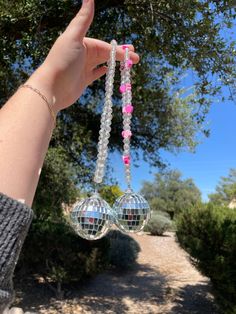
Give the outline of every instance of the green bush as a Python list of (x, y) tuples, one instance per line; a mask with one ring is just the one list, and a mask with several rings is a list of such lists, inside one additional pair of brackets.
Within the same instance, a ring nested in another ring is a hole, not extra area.
[(154, 212), (150, 220), (146, 226), (145, 225), (144, 231), (149, 232), (153, 235), (156, 235), (160, 236), (169, 229), (170, 229), (171, 225), (172, 224), (170, 219), (166, 216), (161, 214), (162, 213), (156, 213)]
[(110, 241), (109, 257), (109, 261), (110, 265), (119, 270), (127, 270), (131, 268), (135, 263), (137, 258), (140, 251), (140, 247), (138, 243), (131, 237), (120, 232), (121, 231), (115, 230), (113, 230), (109, 232), (107, 237)]
[(76, 235), (69, 225), (63, 220), (54, 223), (50, 220), (35, 220), (32, 224), (27, 237), (18, 263), (16, 276), (27, 275), (37, 275), (44, 278), (45, 281), (54, 292), (58, 298), (62, 298), (64, 294), (63, 287), (66, 284), (80, 281), (85, 278), (96, 274), (110, 267), (118, 269), (126, 270), (132, 267), (137, 258), (140, 248), (137, 242), (129, 236), (125, 235), (118, 231), (113, 230), (105, 237), (96, 241), (88, 241), (83, 239)]
[(228, 314), (236, 313), (236, 210), (208, 204), (184, 211), (178, 218), (177, 223), (177, 237), (182, 247), (190, 253), (193, 263), (207, 276), (211, 279), (216, 296), (223, 310), (224, 314)]
[(25, 242), (19, 262), (18, 270), (26, 272), (29, 274), (36, 274), (43, 277), (60, 296), (61, 285), (69, 282), (78, 281), (87, 276), (93, 275), (105, 269), (108, 265), (109, 239), (105, 238), (97, 241), (88, 241), (84, 240), (74, 233), (69, 225), (62, 220), (61, 222), (54, 223), (50, 221), (45, 221), (36, 220), (32, 224), (28, 235)]

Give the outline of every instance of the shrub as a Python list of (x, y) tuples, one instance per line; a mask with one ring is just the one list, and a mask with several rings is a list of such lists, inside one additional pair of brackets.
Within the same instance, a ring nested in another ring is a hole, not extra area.
[(150, 232), (152, 235), (156, 235), (160, 236), (161, 235), (171, 227), (171, 221), (168, 217), (163, 215), (159, 213), (156, 213), (154, 212), (150, 220), (146, 226), (145, 225), (144, 231)]
[[(107, 267), (108, 263), (109, 239), (105, 238), (97, 241), (87, 241), (81, 238), (73, 232), (70, 226), (63, 221), (55, 223), (48, 221), (42, 221), (38, 220), (33, 222), (25, 242), (19, 262), (18, 269), (29, 274), (37, 274), (45, 279), (49, 283), (51, 288), (57, 292), (58, 296), (61, 294), (61, 288), (62, 284), (80, 280), (85, 277), (98, 273)], [(57, 288), (55, 290), (55, 283)]]
[(62, 298), (64, 294), (63, 285), (70, 283), (77, 282), (89, 276), (95, 275), (111, 266), (117, 269), (127, 270), (133, 266), (137, 258), (140, 248), (137, 242), (130, 237), (115, 230), (111, 231), (106, 237), (96, 241), (88, 241), (79, 237), (64, 220), (53, 222), (50, 220), (35, 220), (32, 224), (27, 237), (18, 263), (16, 276), (20, 276), (23, 272), (24, 275), (37, 275), (43, 277), (45, 281), (54, 292), (58, 298)]
[(109, 263), (114, 267), (119, 270), (127, 270), (131, 268), (135, 263), (137, 258), (140, 251), (140, 247), (138, 243), (131, 237), (120, 232), (121, 231), (115, 230), (111, 230), (113, 231), (110, 231), (107, 237), (110, 241), (109, 258)]
[(229, 313), (229, 314), (236, 313), (236, 269), (235, 265), (236, 257), (236, 210), (208, 204), (209, 205), (202, 205), (197, 208), (187, 210), (178, 217), (177, 224), (177, 237), (182, 247), (190, 253), (193, 263), (207, 276), (211, 279), (216, 296), (223, 310), (224, 314)]

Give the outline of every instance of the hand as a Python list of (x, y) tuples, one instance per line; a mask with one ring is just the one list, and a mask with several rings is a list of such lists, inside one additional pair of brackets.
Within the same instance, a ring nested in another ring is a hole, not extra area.
[[(107, 69), (105, 66), (97, 67), (109, 60), (111, 45), (103, 41), (85, 37), (94, 16), (94, 0), (84, 0), (82, 7), (79, 12), (69, 25), (63, 34), (57, 39), (44, 62), (37, 72), (43, 73), (44, 79), (53, 91), (53, 95), (55, 98), (55, 110), (58, 111), (67, 107), (74, 103), (81, 95), (86, 87), (94, 81), (104, 75)], [(129, 44), (130, 52), (130, 57), (134, 63), (138, 63), (139, 57), (134, 51), (134, 47)], [(117, 60), (121, 61), (124, 57), (124, 51), (120, 45), (117, 49)]]

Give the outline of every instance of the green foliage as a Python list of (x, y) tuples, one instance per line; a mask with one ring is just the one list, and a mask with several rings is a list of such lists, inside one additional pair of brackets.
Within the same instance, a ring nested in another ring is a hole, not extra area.
[(162, 214), (161, 212), (157, 213), (155, 211), (152, 215), (150, 220), (146, 226), (145, 225), (144, 231), (150, 232), (152, 234), (150, 235), (155, 235), (159, 236), (163, 235), (163, 233), (170, 229), (172, 223), (170, 219)]
[[(225, 39), (221, 31), (225, 27), (231, 28), (235, 17), (233, 2), (206, 0), (176, 1), (134, 0), (96, 1), (96, 10), (95, 19), (88, 35), (109, 41), (115, 35), (118, 42), (132, 42), (141, 56), (141, 63), (134, 67), (133, 84), (136, 91), (134, 98), (136, 109), (133, 121), (133, 135), (132, 145), (138, 154), (143, 153), (144, 158), (154, 165), (164, 165), (160, 155), (161, 148), (171, 151), (182, 149), (193, 149), (197, 142), (196, 133), (204, 128), (204, 121), (209, 108), (209, 99), (217, 94), (221, 87), (222, 83), (233, 88), (235, 81), (235, 43), (231, 37)], [(66, 0), (15, 0), (13, 6), (10, 0), (0, 0), (0, 104), (2, 105), (13, 92), (44, 59), (55, 39), (63, 31), (80, 7), (82, 1)], [(51, 146), (65, 149), (68, 159), (77, 168), (76, 175), (77, 179), (82, 184), (91, 182), (91, 170), (94, 165), (101, 107), (104, 94), (104, 81), (101, 80), (90, 86), (78, 102), (80, 106), (75, 106), (60, 113), (58, 118), (59, 124), (55, 133)], [(114, 126), (111, 137), (111, 150), (121, 150), (120, 136), (122, 125), (118, 88), (114, 91)], [(180, 78), (191, 70), (196, 79), (192, 91), (180, 89)]]
[(174, 215), (184, 210), (201, 201), (201, 195), (199, 190), (194, 183), (192, 179), (182, 179), (180, 171), (175, 170), (171, 170), (160, 173), (157, 173), (155, 176), (154, 182), (144, 182), (141, 192), (149, 202), (152, 210), (156, 211), (160, 211), (167, 212), (173, 220)]
[(131, 268), (134, 264), (140, 250), (138, 243), (130, 237), (118, 231), (113, 230), (105, 237), (96, 241), (88, 241), (83, 239), (76, 235), (69, 225), (64, 221), (58, 222), (53, 222), (49, 220), (44, 221), (37, 219), (32, 224), (24, 245), (17, 268), (17, 274), (19, 277), (21, 273), (31, 275), (36, 274), (44, 279), (55, 293), (57, 297), (62, 298), (64, 293), (63, 288), (65, 284), (73, 283), (94, 275), (102, 271), (111, 267), (120, 270), (126, 270)]
[(109, 206), (113, 206), (114, 203), (116, 199), (122, 195), (123, 193), (119, 187), (120, 186), (114, 185), (111, 186), (107, 185), (105, 186), (103, 186), (99, 191), (99, 193), (103, 199), (104, 199), (111, 205)]
[(140, 248), (137, 242), (131, 237), (122, 233), (121, 232), (116, 230), (111, 230), (107, 236), (110, 240), (110, 241), (109, 261), (111, 265), (112, 266), (119, 270), (124, 270), (124, 271), (129, 269), (133, 266), (136, 261), (139, 251), (140, 253)]
[(76, 186), (76, 180), (73, 179), (75, 176), (74, 170), (68, 160), (66, 152), (61, 147), (55, 148), (51, 147), (47, 153), (37, 190), (34, 200), (33, 206), (34, 212), (38, 219), (45, 220), (57, 220), (61, 221), (62, 216), (62, 204), (73, 204), (77, 197), (79, 192)]
[(231, 201), (236, 199), (236, 169), (230, 169), (229, 174), (227, 177), (222, 177), (219, 183), (216, 188), (216, 192), (212, 194), (208, 195), (211, 202), (218, 205), (222, 205), (227, 206), (229, 205)]
[(208, 204), (184, 211), (178, 218), (177, 225), (177, 237), (182, 247), (188, 251), (192, 258), (193, 263), (201, 270), (203, 274), (207, 276), (211, 279), (215, 293), (223, 309), (223, 313), (228, 314), (236, 313), (236, 271), (235, 267), (236, 253), (236, 210), (225, 207), (221, 207), (212, 204)]
[(25, 270), (28, 274), (37, 274), (42, 277), (53, 286), (56, 283), (60, 288), (62, 284), (73, 282), (76, 282), (88, 276), (91, 276), (105, 269), (108, 265), (109, 240), (106, 238), (96, 241), (86, 241), (76, 235), (69, 226), (64, 221), (55, 223), (50, 221), (37, 220), (33, 222), (28, 235), (20, 258), (18, 267)]

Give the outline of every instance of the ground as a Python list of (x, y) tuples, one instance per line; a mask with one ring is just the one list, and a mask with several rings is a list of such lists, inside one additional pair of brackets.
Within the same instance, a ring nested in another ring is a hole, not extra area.
[(116, 274), (118, 273), (111, 271), (101, 274), (85, 283), (78, 289), (71, 292), (67, 295), (63, 301), (57, 301), (50, 295), (45, 287), (38, 285), (38, 289), (26, 283), (24, 291), (17, 290), (17, 301), (16, 305), (21, 307), (28, 311), (45, 314), (78, 314), (92, 313), (100, 314), (121, 313), (152, 314), (185, 314), (189, 313), (198, 314), (216, 314), (217, 312), (214, 303), (214, 299), (211, 293), (211, 287), (208, 279), (200, 274), (191, 264), (188, 256), (179, 246), (175, 240), (175, 233), (167, 233), (161, 237), (156, 237), (145, 234), (133, 235), (134, 239), (138, 242), (141, 248), (137, 265), (129, 272)]

